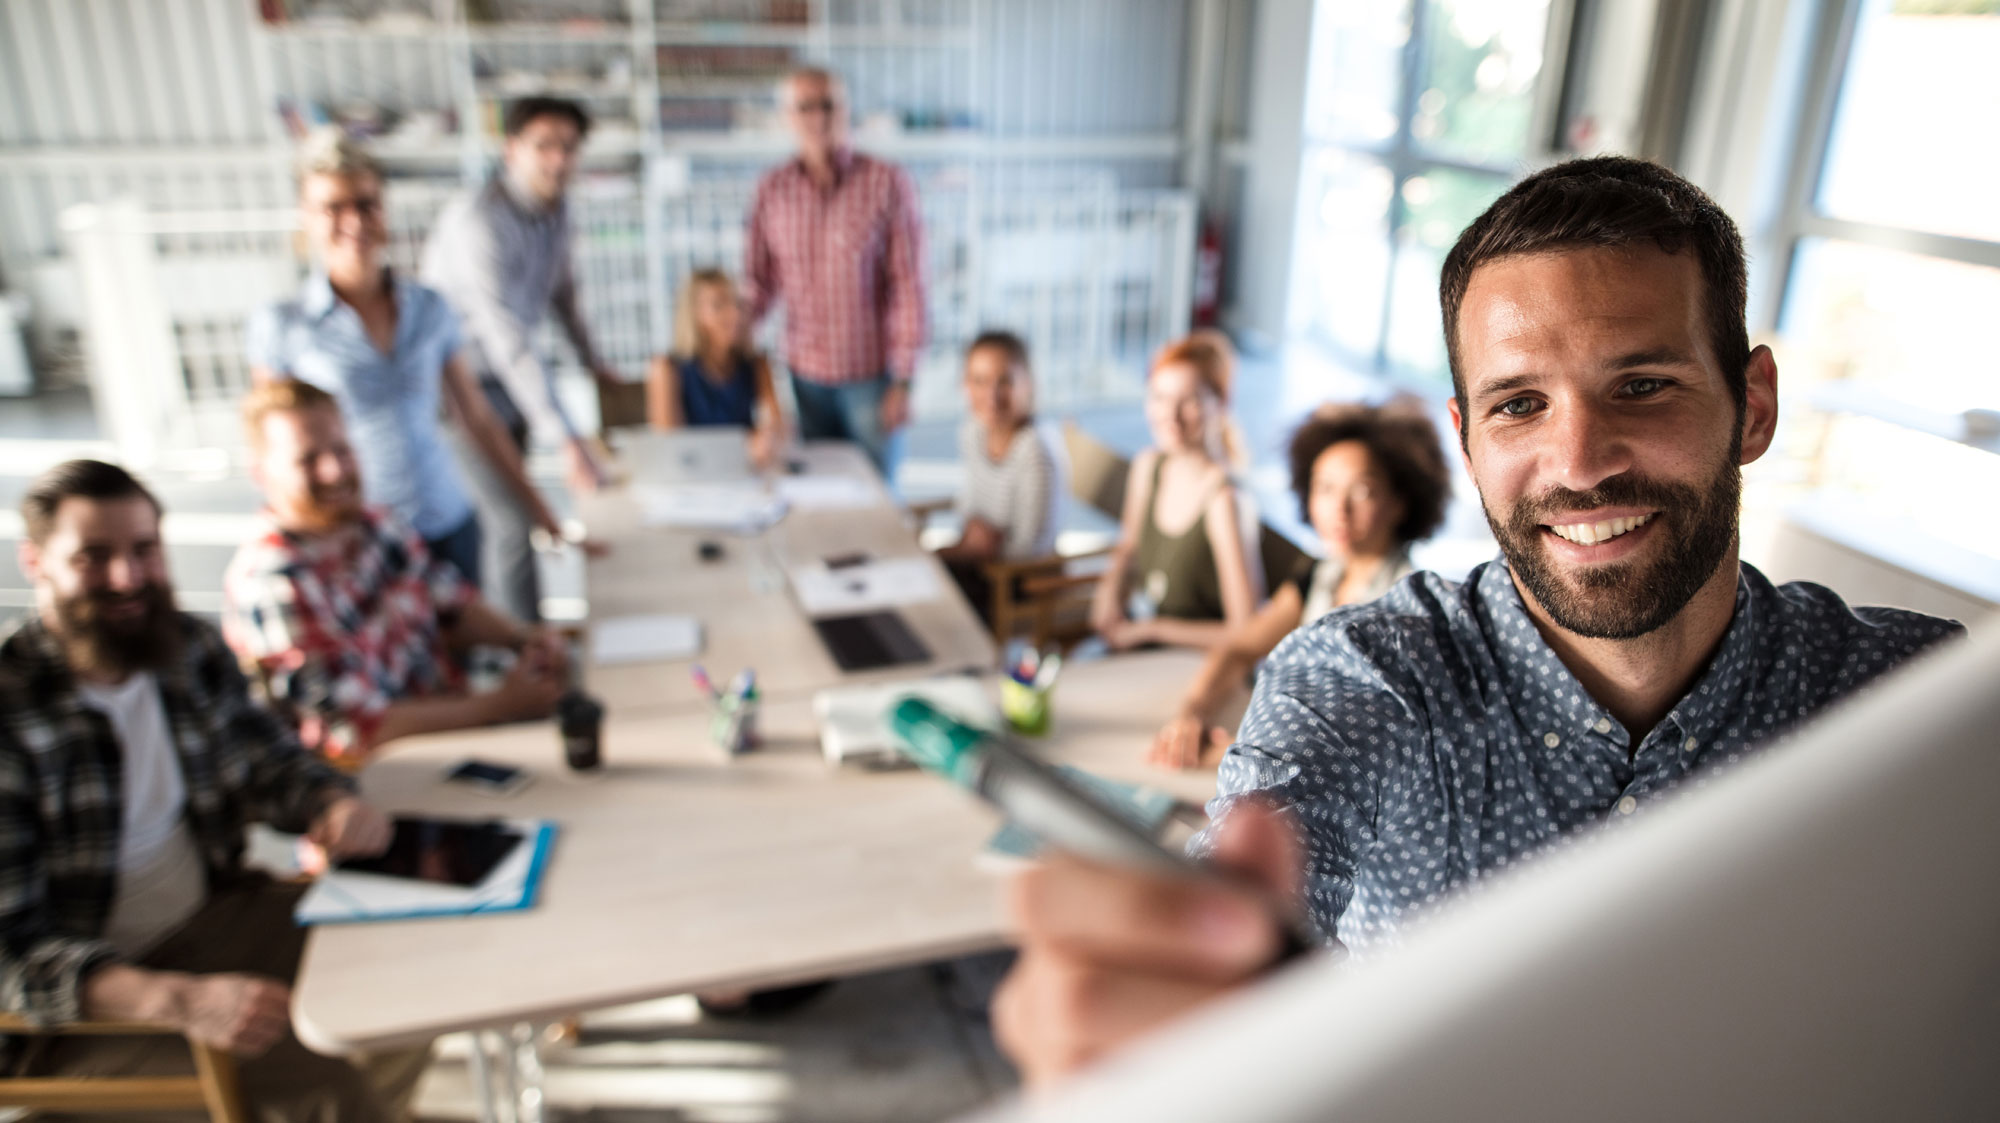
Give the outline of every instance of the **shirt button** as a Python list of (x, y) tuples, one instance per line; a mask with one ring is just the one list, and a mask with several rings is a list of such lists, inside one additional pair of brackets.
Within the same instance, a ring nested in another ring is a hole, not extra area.
[(1622, 798), (1617, 805), (1617, 811), (1622, 815), (1630, 815), (1635, 812), (1638, 804), (1636, 798), (1628, 795)]
[(1552, 731), (1545, 734), (1543, 740), (1546, 746), (1550, 748), (1556, 748), (1560, 743), (1560, 736), (1556, 733)]
[(1683, 743), (1683, 751), (1692, 753), (1697, 749), (1698, 745), (1697, 739), (1689, 736)]
[(1612, 728), (1612, 724), (1608, 718), (1599, 718), (1594, 725), (1595, 731), (1600, 734), (1608, 734)]

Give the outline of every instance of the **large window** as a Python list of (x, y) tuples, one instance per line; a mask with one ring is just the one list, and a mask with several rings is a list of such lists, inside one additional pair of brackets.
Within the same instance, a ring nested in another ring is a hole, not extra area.
[(1534, 134), (1549, 18), (1549, 0), (1410, 0), (1357, 3), (1322, 0), (1316, 6), (1309, 62), (1300, 234), (1287, 327), (1324, 345), (1349, 365), (1422, 380), (1444, 379), (1445, 362), (1436, 291), (1441, 261), (1460, 231), (1518, 177), (1538, 148)]
[(1912, 524), (1936, 538), (2000, 560), (2000, 522), (1988, 514), (2000, 489), (2000, 442), (1989, 430), (2000, 400), (2000, 227), (2000, 146), (1993, 122), (2000, 119), (2000, 0), (1848, 0), (1823, 30), (1813, 107), (1784, 222), (1782, 306), (1777, 322), (1786, 341), (1787, 376), (1794, 393), (1824, 411), (1809, 481), (1884, 513), (1898, 529)]

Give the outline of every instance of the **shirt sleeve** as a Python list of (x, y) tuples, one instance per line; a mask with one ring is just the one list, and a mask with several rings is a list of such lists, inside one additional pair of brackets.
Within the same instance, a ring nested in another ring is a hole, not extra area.
[(228, 647), (204, 625), (201, 631), (207, 648), (198, 668), (207, 696), (220, 712), (218, 723), (233, 750), (246, 754), (250, 765), (247, 801), (254, 815), (281, 831), (304, 832), (330, 801), (356, 791), (356, 783), (305, 750), (299, 739), (280, 717), (252, 698), (247, 680)]
[(923, 260), (923, 235), (921, 209), (915, 187), (907, 172), (899, 168), (893, 170), (890, 223), (886, 245), (887, 297), (884, 311), (887, 361), (891, 378), (905, 383), (912, 377), (926, 340), (927, 316)]
[(769, 205), (770, 183), (768, 178), (759, 183), (746, 222), (742, 279), (749, 328), (754, 330), (774, 305), (779, 294), (779, 279), (777, 262), (766, 229)]
[(1018, 458), (1010, 457), (1010, 469), (1014, 477), (1010, 482), (1008, 519), (1004, 555), (1010, 558), (1031, 557), (1046, 551), (1048, 547), (1055, 500), (1054, 490), (1057, 476), (1053, 456), (1037, 432), (1032, 427), (1015, 438), (1025, 443), (1026, 453)]
[[(1393, 667), (1408, 661), (1374, 638), (1358, 638), (1353, 626), (1332, 618), (1292, 633), (1276, 650), (1259, 673), (1249, 709), (1218, 773), (1218, 794), (1208, 807), (1213, 824), (1221, 823), (1237, 803), (1252, 796), (1290, 811), (1305, 856), (1304, 903), (1311, 919), (1326, 939), (1338, 938), (1341, 921), (1354, 897), (1356, 871), (1377, 842), (1379, 823), (1414, 752), (1429, 741), (1425, 726)], [(1190, 842), (1190, 851), (1205, 855), (1212, 845), (1213, 825)]]
[(0, 1007), (39, 1026), (81, 1020), (81, 982), (97, 967), (122, 958), (109, 943), (57, 931), (51, 923), (51, 907), (43, 847), (36, 824), (40, 821), (37, 786), (18, 747), (0, 745)]
[(281, 350), (281, 305), (267, 305), (254, 312), (245, 325), (244, 347), (246, 360), (252, 367), (260, 367), (279, 373), (289, 373), (289, 364)]
[(327, 625), (335, 616), (326, 590), (315, 580), (274, 556), (259, 563), (232, 568), (226, 589), (225, 636), (238, 655), (258, 667), (274, 700), (291, 708), (298, 722), (298, 735), (305, 745), (332, 760), (355, 759), (370, 740), (392, 700), (364, 654)]
[(478, 341), (484, 360), (539, 435), (560, 442), (576, 438), (580, 433), (560, 402), (553, 373), (541, 362), (528, 335), (505, 304), (505, 256), (490, 222), (475, 208), (455, 216), (456, 262), (450, 266), (461, 282), (454, 290), (466, 331)]

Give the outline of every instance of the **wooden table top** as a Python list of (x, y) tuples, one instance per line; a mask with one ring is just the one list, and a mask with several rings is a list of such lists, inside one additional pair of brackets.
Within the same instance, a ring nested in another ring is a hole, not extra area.
[[(693, 616), (703, 624), (703, 649), (697, 658), (592, 666), (585, 646), (585, 682), (614, 714), (705, 708), (707, 698), (691, 683), (691, 666), (699, 661), (721, 684), (746, 667), (755, 669), (765, 699), (806, 696), (831, 686), (995, 667), (997, 654), (988, 634), (938, 561), (918, 545), (914, 532), (864, 456), (850, 443), (814, 442), (802, 450), (809, 475), (842, 476), (864, 483), (877, 497), (869, 506), (849, 509), (794, 509), (771, 529), (755, 535), (646, 526), (631, 484), (607, 489), (582, 501), (582, 516), (592, 535), (612, 545), (610, 556), (588, 562), (586, 577), (591, 619), (601, 621), (623, 616), (667, 613)], [(921, 558), (932, 570), (940, 594), (937, 599), (896, 609), (933, 655), (930, 662), (856, 674), (840, 672), (790, 590), (787, 570), (829, 557), (859, 552), (878, 559)], [(697, 553), (703, 541), (721, 545), (722, 558), (703, 563)]]
[[(564, 769), (556, 731), (545, 723), (408, 738), (361, 774), (365, 797), (390, 812), (469, 817), (516, 816), (554, 819), (560, 830), (536, 907), (519, 913), (322, 927), (311, 938), (295, 990), (294, 1021), (303, 1042), (327, 1052), (367, 1051), (468, 1028), (539, 1019), (692, 990), (770, 985), (877, 969), (1001, 946), (1007, 940), (995, 875), (974, 860), (999, 823), (992, 811), (937, 778), (911, 771), (873, 772), (829, 768), (821, 757), (809, 698), (803, 694), (767, 701), (762, 712), (763, 747), (731, 760), (709, 745), (706, 716), (696, 710), (613, 713), (604, 726), (605, 767), (597, 775), (577, 776)], [(1213, 772), (1168, 773), (1143, 764), (1143, 750), (1199, 660), (1193, 653), (1161, 650), (1073, 666), (1055, 689), (1053, 733), (1038, 743), (1046, 756), (1204, 801), (1213, 792)], [(441, 780), (444, 769), (467, 756), (526, 766), (537, 780), (514, 797), (494, 798)]]

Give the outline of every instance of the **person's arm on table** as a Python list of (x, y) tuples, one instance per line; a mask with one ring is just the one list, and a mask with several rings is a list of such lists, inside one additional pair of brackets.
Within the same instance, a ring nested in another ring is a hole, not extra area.
[(752, 359), (752, 374), (757, 405), (750, 445), (753, 461), (764, 468), (774, 467), (781, 451), (788, 442), (789, 432), (775, 386), (775, 380), (767, 356), (759, 354)]
[(681, 405), (680, 375), (669, 355), (655, 355), (649, 363), (646, 399), (648, 424), (655, 430), (669, 431), (682, 427), (685, 423)]
[(1094, 592), (1090, 617), (1092, 628), (1109, 642), (1115, 632), (1128, 625), (1124, 604), (1127, 580), (1141, 525), (1151, 500), (1150, 487), (1153, 459), (1159, 454), (1149, 448), (1135, 456), (1127, 473), (1127, 484), (1118, 538), (1111, 551), (1106, 569)]
[(1229, 732), (1212, 726), (1214, 712), (1241, 686), (1246, 676), (1299, 624), (1304, 606), (1296, 586), (1287, 581), (1247, 624), (1230, 632), (1223, 643), (1211, 649), (1184, 692), (1176, 715), (1162, 727), (1149, 749), (1148, 761), (1156, 766), (1174, 768), (1212, 767), (1232, 739)]
[(991, 560), (1001, 556), (1004, 539), (1002, 532), (991, 523), (974, 515), (966, 520), (959, 541), (938, 551), (939, 556), (947, 560), (980, 561)]

